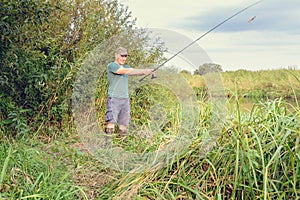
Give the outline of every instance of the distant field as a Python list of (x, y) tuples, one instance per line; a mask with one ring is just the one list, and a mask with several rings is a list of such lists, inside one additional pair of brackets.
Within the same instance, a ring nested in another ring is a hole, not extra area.
[[(272, 99), (281, 97), (287, 99), (300, 98), (300, 90), (298, 77), (300, 77), (300, 70), (267, 70), (255, 71), (240, 70), (236, 71), (224, 72), (220, 73), (226, 92), (227, 96), (229, 97), (237, 93), (240, 97), (259, 98), (270, 98)], [(195, 75), (183, 74), (187, 79), (193, 88), (199, 88), (202, 90), (206, 88), (204, 79), (200, 75)]]

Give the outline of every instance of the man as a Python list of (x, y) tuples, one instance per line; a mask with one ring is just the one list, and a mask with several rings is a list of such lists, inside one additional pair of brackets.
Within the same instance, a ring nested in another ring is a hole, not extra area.
[(125, 64), (128, 55), (127, 50), (123, 47), (118, 47), (115, 53), (115, 61), (108, 64), (107, 68), (108, 84), (109, 84), (108, 89), (108, 96), (106, 116), (106, 124), (105, 131), (107, 134), (111, 134), (115, 132), (115, 124), (119, 124), (119, 136), (121, 137), (126, 135), (127, 130), (130, 120), (130, 105), (128, 87), (128, 75), (144, 75), (153, 74), (152, 69), (135, 69)]

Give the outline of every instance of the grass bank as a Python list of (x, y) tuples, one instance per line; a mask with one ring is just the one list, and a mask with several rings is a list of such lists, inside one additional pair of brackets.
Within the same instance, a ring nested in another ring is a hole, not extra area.
[(1, 156), (1, 162), (0, 190), (2, 199), (229, 199), (296, 199), (300, 197), (299, 185), (300, 175), (300, 164), (299, 143), (300, 133), (299, 124), (300, 112), (299, 108), (295, 108), (294, 112), (287, 112), (286, 104), (281, 98), (277, 100), (254, 104), (251, 113), (238, 113), (238, 106), (234, 113), (230, 113), (230, 118), (226, 120), (221, 135), (217, 141), (216, 145), (207, 155), (202, 155), (201, 139), (196, 139), (186, 152), (182, 152), (181, 156), (167, 167), (162, 167), (155, 170), (141, 173), (124, 173), (112, 170), (102, 165), (100, 161), (89, 154), (79, 139), (74, 133), (64, 138), (38, 138), (13, 140), (2, 137), (0, 150)]
[[(157, 166), (154, 170), (135, 173), (127, 173), (114, 170), (106, 166), (98, 159), (88, 152), (75, 130), (69, 129), (62, 133), (53, 130), (50, 135), (31, 133), (22, 137), (9, 138), (0, 131), (0, 199), (140, 199), (203, 199), (207, 200), (214, 199), (300, 199), (300, 149), (299, 145), (300, 133), (300, 109), (299, 104), (291, 106), (284, 97), (255, 102), (249, 112), (244, 112), (239, 103), (248, 85), (232, 81), (232, 89), (228, 89), (235, 102), (234, 107), (223, 120), (223, 126), (213, 148), (207, 153), (203, 153), (204, 149), (201, 128), (200, 133), (184, 151), (180, 152), (179, 156), (166, 166)], [(145, 91), (137, 103), (148, 102), (143, 109), (147, 115), (148, 106), (159, 101), (167, 100), (168, 104), (174, 105), (173, 98), (166, 98), (170, 95), (165, 89), (163, 93), (155, 87), (149, 92)], [(115, 140), (116, 144), (126, 149), (142, 151), (147, 150), (154, 150), (160, 147), (160, 142), (149, 144), (140, 138), (134, 138), (126, 143)], [(289, 75), (285, 84), (292, 89), (294, 95), (298, 94), (300, 79), (297, 71), (288, 72), (283, 71)], [(201, 120), (206, 126), (210, 120), (210, 105), (200, 99), (201, 107)], [(225, 85), (229, 85), (227, 76), (233, 80), (237, 79), (246, 81), (250, 79), (231, 72), (226, 72), (222, 76)], [(169, 112), (173, 108), (168, 106), (163, 109), (168, 111), (170, 121), (172, 126), (167, 129), (168, 133), (177, 128), (175, 113)], [(198, 87), (201, 80), (199, 77), (188, 77), (191, 84)], [(136, 120), (143, 125), (147, 125), (147, 121), (137, 115)], [(145, 94), (149, 93), (161, 95), (149, 98)], [(249, 76), (254, 72), (247, 72), (241, 71)], [(158, 140), (166, 135), (159, 134)], [(279, 76), (280, 70), (275, 72)], [(138, 106), (133, 109), (142, 109)]]

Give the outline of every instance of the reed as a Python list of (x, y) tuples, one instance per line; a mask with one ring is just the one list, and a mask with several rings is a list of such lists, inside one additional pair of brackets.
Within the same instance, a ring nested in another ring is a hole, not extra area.
[(115, 197), (121, 196), (125, 197), (129, 195), (138, 199), (142, 196), (148, 199), (295, 199), (299, 198), (300, 163), (299, 156), (299, 108), (293, 112), (287, 112), (285, 102), (281, 99), (267, 102), (261, 102), (254, 105), (252, 111), (248, 113), (241, 112), (240, 116), (235, 113), (233, 118), (225, 123), (222, 134), (213, 150), (203, 157), (200, 156), (202, 150), (201, 140), (196, 140), (194, 144), (176, 160), (170, 166), (138, 174), (127, 174), (122, 178), (117, 180), (106, 186), (104, 192), (100, 197), (104, 198), (114, 193)]
[[(71, 173), (62, 159), (62, 158), (67, 155), (59, 156), (59, 152), (54, 153), (51, 155), (43, 151), (46, 148), (40, 143), (35, 143), (39, 140), (35, 139), (35, 142), (31, 140), (20, 140), (17, 142), (12, 140), (1, 143), (0, 150), (1, 155), (0, 160), (2, 171), (1, 170), (0, 199), (76, 199), (80, 198), (84, 199), (88, 199), (83, 190), (79, 187), (72, 183), (72, 178)], [(34, 144), (34, 146), (30, 145)]]

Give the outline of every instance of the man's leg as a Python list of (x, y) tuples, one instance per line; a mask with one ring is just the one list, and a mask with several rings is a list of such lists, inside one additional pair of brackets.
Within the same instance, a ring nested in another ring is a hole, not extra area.
[(122, 108), (120, 111), (119, 116), (119, 136), (121, 137), (126, 136), (127, 132), (127, 128), (129, 124), (130, 120), (130, 104), (129, 99), (123, 99), (123, 103)]
[(105, 133), (110, 134), (114, 134), (115, 130), (115, 125), (117, 121), (117, 118), (119, 111), (118, 105), (114, 105), (118, 103), (117, 100), (109, 97), (107, 101), (106, 121), (105, 132)]
[(119, 136), (122, 137), (126, 136), (127, 132), (127, 127), (123, 125), (120, 125), (119, 128)]

